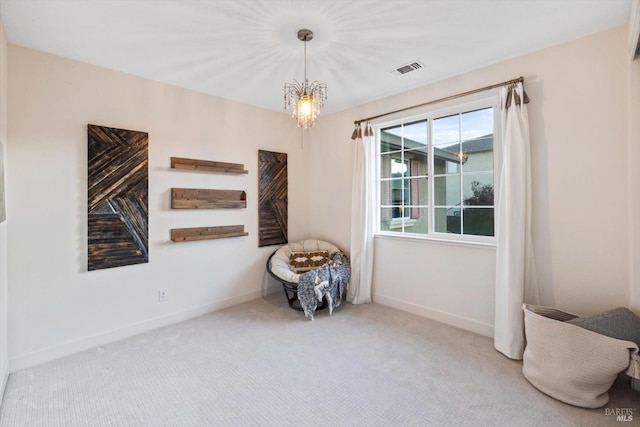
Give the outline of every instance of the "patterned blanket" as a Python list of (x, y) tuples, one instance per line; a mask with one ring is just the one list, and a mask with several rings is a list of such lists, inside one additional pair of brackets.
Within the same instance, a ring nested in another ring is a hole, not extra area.
[(330, 316), (335, 308), (340, 306), (345, 289), (349, 281), (351, 270), (349, 260), (347, 256), (339, 252), (335, 252), (329, 255), (329, 263), (323, 266), (300, 275), (300, 279), (297, 288), (297, 295), (306, 317), (313, 321), (315, 311), (319, 302), (326, 298), (328, 305)]

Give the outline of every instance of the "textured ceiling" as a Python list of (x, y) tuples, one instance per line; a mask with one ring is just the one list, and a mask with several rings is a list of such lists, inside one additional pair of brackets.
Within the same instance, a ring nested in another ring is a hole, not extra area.
[[(283, 111), (282, 83), (303, 78), (303, 43), (296, 38), (297, 29), (310, 28), (316, 36), (308, 45), (308, 78), (327, 83), (329, 95), (323, 114), (328, 114), (507, 59), (627, 23), (631, 0), (347, 0), (21, 0), (0, 0), (0, 13), (8, 42), (277, 111)], [(415, 60), (421, 61), (426, 67), (405, 75), (391, 76), (387, 71)]]

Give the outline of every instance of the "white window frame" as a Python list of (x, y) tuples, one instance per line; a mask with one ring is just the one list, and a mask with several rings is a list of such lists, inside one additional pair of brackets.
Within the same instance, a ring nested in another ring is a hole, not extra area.
[[(376, 160), (374, 182), (376, 193), (374, 211), (375, 225), (374, 236), (410, 239), (418, 239), (444, 242), (495, 245), (496, 241), (495, 232), (493, 236), (483, 236), (435, 232), (434, 227), (434, 166), (433, 162), (432, 129), (431, 123), (435, 119), (446, 116), (487, 108), (493, 108), (493, 143), (494, 231), (499, 192), (499, 178), (502, 164), (501, 151), (502, 142), (501, 127), (501, 116), (498, 104), (498, 95), (461, 103), (446, 107), (427, 110), (415, 115), (407, 116), (389, 121), (372, 124), (376, 138), (375, 144), (376, 150)], [(428, 150), (429, 154), (428, 169), (429, 188), (428, 195), (428, 216), (429, 232), (425, 234), (411, 233), (410, 226), (405, 225), (405, 231), (393, 231), (401, 228), (401, 224), (392, 225), (392, 230), (384, 231), (380, 229), (381, 201), (381, 167), (380, 162), (381, 158), (380, 141), (382, 129), (405, 123), (409, 123), (425, 119), (428, 120)]]

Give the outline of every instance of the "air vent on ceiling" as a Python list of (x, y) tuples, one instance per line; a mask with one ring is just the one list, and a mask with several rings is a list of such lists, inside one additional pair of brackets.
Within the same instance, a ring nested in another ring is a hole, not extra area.
[(419, 69), (424, 67), (424, 66), (421, 62), (417, 61), (413, 61), (409, 63), (393, 69), (387, 72), (391, 75), (402, 75)]

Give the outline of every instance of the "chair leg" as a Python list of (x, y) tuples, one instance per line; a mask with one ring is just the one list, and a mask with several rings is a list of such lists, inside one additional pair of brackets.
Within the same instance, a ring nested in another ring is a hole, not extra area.
[(303, 310), (297, 297), (296, 290), (290, 288), (283, 284), (283, 289), (288, 302), (288, 305), (293, 309), (299, 311), (303, 311)]
[[(283, 290), (287, 299), (288, 304), (291, 308), (298, 311), (304, 311), (300, 304), (300, 302), (297, 297), (297, 289), (294, 289), (287, 285), (283, 284)], [(324, 309), (328, 307), (328, 303), (327, 299), (323, 297), (322, 301), (318, 305), (315, 311)]]

